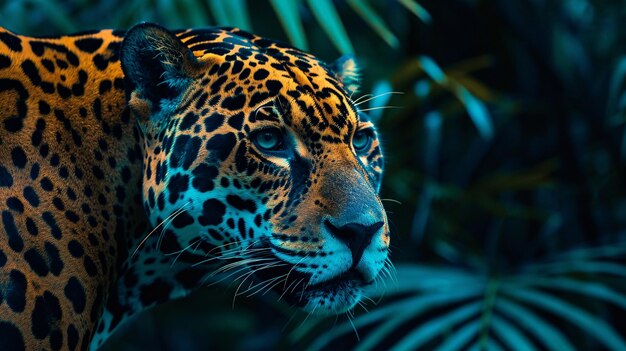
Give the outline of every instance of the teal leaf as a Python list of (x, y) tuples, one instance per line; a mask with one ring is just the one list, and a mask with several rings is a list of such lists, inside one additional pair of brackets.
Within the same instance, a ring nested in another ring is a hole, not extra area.
[[(561, 317), (563, 319), (570, 322), (588, 334), (593, 336), (601, 343), (611, 350), (626, 350), (626, 343), (616, 331), (611, 326), (601, 319), (573, 305), (547, 294), (541, 292), (529, 290), (521, 290), (517, 287), (511, 288), (506, 287), (506, 291), (508, 295)], [(505, 289), (504, 285), (501, 289)]]
[(480, 321), (476, 320), (471, 320), (470, 322), (456, 330), (435, 350), (440, 351), (452, 351), (463, 350), (463, 348), (473, 337), (479, 333), (480, 329)]
[(77, 28), (73, 21), (70, 18), (66, 11), (60, 3), (56, 0), (28, 0), (32, 5), (40, 8), (40, 9), (61, 31), (66, 32), (75, 32)]
[(536, 350), (533, 344), (519, 329), (502, 318), (494, 315), (491, 320), (490, 327), (503, 343), (509, 346), (509, 349), (520, 351), (531, 351)]
[[(209, 24), (209, 20), (205, 11), (198, 8), (198, 4), (196, 0), (180, 0), (181, 8), (184, 9), (184, 20), (178, 19), (182, 24), (177, 27), (183, 28), (194, 27), (204, 27)], [(163, 13), (166, 15), (169, 20), (171, 14), (168, 12)], [(168, 2), (174, 3), (176, 2), (169, 1)]]
[(493, 127), (488, 109), (486, 107), (481, 101), (474, 96), (465, 88), (461, 86), (457, 86), (456, 90), (457, 96), (464, 105), (467, 112), (470, 118), (483, 138), (488, 140), (492, 138), (494, 133)]
[[(385, 321), (378, 326), (359, 343), (355, 351), (373, 350), (388, 334), (393, 332), (397, 327), (406, 321), (439, 306), (445, 306), (477, 296), (481, 293), (481, 289), (477, 288), (465, 288), (461, 290), (455, 290), (443, 291), (431, 294), (404, 299), (390, 304), (379, 307), (366, 314), (360, 316), (354, 320), (354, 327), (360, 328), (381, 321)], [(334, 327), (333, 329), (319, 338), (311, 345), (310, 350), (314, 351), (324, 349), (328, 343), (338, 336), (343, 334), (353, 332), (353, 326), (349, 323), (344, 323)]]
[(354, 51), (352, 45), (345, 29), (334, 5), (331, 0), (308, 0), (307, 2), (312, 12), (327, 35), (339, 51), (343, 54), (353, 53)]
[(455, 326), (459, 323), (472, 317), (477, 315), (480, 311), (482, 307), (482, 302), (474, 302), (458, 308), (449, 313), (443, 314), (425, 323), (418, 326), (399, 340), (390, 350), (394, 351), (415, 350), (419, 348), (426, 342), (438, 336), (442, 335), (442, 333)]
[(230, 14), (231, 14), (227, 7), (226, 1), (222, 0), (209, 0), (208, 3), (212, 13), (213, 17), (218, 25), (222, 25), (224, 26), (228, 25), (232, 25), (232, 20)]
[(406, 8), (410, 11), (421, 20), (425, 23), (430, 23), (432, 20), (432, 18), (428, 11), (418, 3), (412, 0), (398, 0), (399, 4), (400, 3)]
[(563, 278), (536, 278), (532, 279), (525, 279), (526, 284), (540, 286), (549, 288), (569, 291), (573, 293), (585, 295), (591, 298), (608, 302), (617, 305), (626, 311), (626, 296), (618, 293), (604, 285), (597, 283), (576, 280)]
[(303, 50), (308, 50), (308, 44), (298, 10), (299, 1), (287, 0), (269, 0), (274, 9), (282, 26), (293, 45)]
[(560, 262), (534, 265), (527, 268), (532, 272), (540, 272), (543, 274), (549, 274), (580, 273), (612, 275), (626, 278), (626, 270), (623, 265), (613, 263), (588, 261), (577, 262), (573, 261), (574, 262)]
[(420, 66), (429, 77), (434, 81), (440, 84), (445, 83), (447, 79), (445, 74), (439, 66), (433, 59), (428, 56), (419, 56), (418, 59)]
[(545, 321), (536, 315), (530, 310), (515, 303), (503, 298), (496, 299), (495, 307), (496, 311), (503, 313), (511, 320), (529, 332), (548, 349), (554, 351), (575, 351), (574, 347), (563, 335), (560, 331), (551, 324)]
[(252, 28), (248, 12), (248, 8), (244, 0), (224, 0), (224, 5), (230, 16), (229, 17), (230, 21), (229, 25), (246, 30), (251, 30)]
[(391, 32), (383, 20), (371, 7), (366, 0), (347, 0), (349, 5), (353, 8), (374, 31), (392, 48), (397, 48), (398, 44), (398, 40), (395, 35)]

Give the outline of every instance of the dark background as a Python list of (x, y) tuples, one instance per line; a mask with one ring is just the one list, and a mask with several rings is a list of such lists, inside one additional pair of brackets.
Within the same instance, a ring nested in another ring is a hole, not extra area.
[[(626, 265), (626, 171), (626, 5), (622, 1), (554, 0), (491, 0), (349, 1), (141, 0), (0, 0), (0, 24), (20, 34), (47, 35), (97, 28), (127, 28), (140, 21), (154, 21), (171, 28), (213, 25), (241, 26), (263, 36), (291, 42), (329, 62), (353, 50), (364, 68), (361, 94), (400, 93), (382, 95), (359, 106), (370, 109), (380, 128), (387, 163), (382, 195), (393, 227), (392, 258), (397, 268), (396, 278), (372, 288), (371, 295), (376, 302), (356, 309), (353, 316), (321, 319), (307, 316), (274, 301), (275, 296), (239, 297), (232, 308), (234, 286), (214, 287), (149, 311), (115, 336), (108, 346), (109, 350), (179, 350), (226, 349), (252, 350), (336, 347), (422, 349), (449, 346), (453, 349), (626, 349)], [(282, 26), (291, 19), (296, 27)]]

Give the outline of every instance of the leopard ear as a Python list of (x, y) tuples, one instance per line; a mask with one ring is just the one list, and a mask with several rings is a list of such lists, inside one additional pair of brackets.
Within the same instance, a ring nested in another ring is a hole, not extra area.
[(360, 84), (360, 74), (358, 65), (356, 60), (353, 55), (348, 54), (341, 57), (334, 62), (330, 65), (330, 69), (334, 74), (337, 79), (342, 83), (343, 87), (348, 94), (352, 94), (359, 90)]
[(147, 114), (154, 115), (160, 112), (165, 108), (173, 105), (191, 82), (199, 64), (191, 50), (170, 31), (158, 25), (150, 23), (142, 23), (131, 28), (126, 34), (121, 47), (121, 63), (125, 78), (127, 97), (131, 109), (143, 116)]

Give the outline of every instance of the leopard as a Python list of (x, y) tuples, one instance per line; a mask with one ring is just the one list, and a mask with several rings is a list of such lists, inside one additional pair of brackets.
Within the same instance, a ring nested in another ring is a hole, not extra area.
[(379, 193), (384, 167), (381, 143), (374, 122), (352, 97), (360, 87), (360, 68), (352, 54), (328, 63), (289, 45), (235, 28), (198, 28), (171, 31), (155, 23), (140, 23), (127, 30), (98, 30), (58, 36), (29, 37), (0, 28), (0, 312), (0, 343), (3, 349), (98, 350), (118, 328), (146, 309), (185, 296), (225, 279), (253, 282), (248, 286), (270, 292), (293, 308), (320, 315), (337, 315), (351, 310), (363, 297), (364, 289), (381, 279), (389, 266), (390, 228)]

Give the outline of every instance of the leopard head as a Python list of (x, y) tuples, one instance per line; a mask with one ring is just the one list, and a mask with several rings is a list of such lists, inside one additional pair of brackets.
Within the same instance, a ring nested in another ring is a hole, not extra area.
[[(349, 56), (329, 65), (302, 51), (235, 29), (208, 29), (173, 33), (154, 24), (141, 24), (129, 30), (122, 46), (121, 61), (126, 78), (129, 106), (138, 122), (144, 157), (143, 204), (152, 226), (163, 228), (163, 250), (186, 250), (200, 257), (212, 255), (235, 261), (231, 266), (256, 276), (258, 289), (274, 291), (285, 300), (309, 312), (335, 314), (351, 309), (360, 299), (362, 288), (376, 279), (388, 260), (389, 228), (384, 208), (378, 195), (383, 169), (382, 153), (375, 128), (366, 114), (360, 112), (350, 97), (356, 90), (358, 80), (356, 62)], [(235, 274), (235, 268), (228, 270), (222, 267), (222, 272)]]

